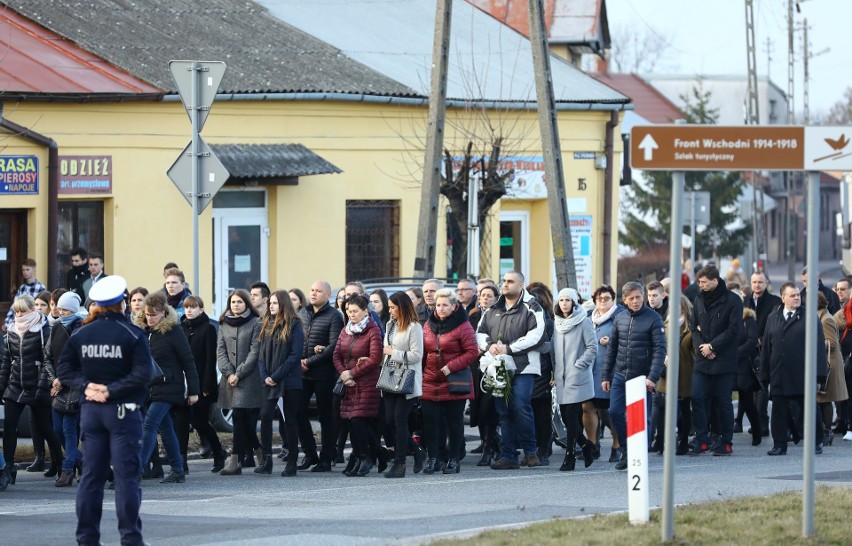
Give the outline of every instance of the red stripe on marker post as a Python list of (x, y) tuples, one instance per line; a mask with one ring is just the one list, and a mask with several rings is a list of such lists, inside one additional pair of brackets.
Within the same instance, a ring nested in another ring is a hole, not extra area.
[(627, 432), (628, 438), (634, 435), (646, 431), (646, 402), (644, 398), (630, 403), (626, 408)]

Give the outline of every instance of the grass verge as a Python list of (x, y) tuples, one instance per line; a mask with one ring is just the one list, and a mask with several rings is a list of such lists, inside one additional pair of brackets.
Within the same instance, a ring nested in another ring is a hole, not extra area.
[[(819, 486), (816, 491), (815, 526), (815, 538), (808, 540), (801, 537), (802, 519), (802, 492), (790, 492), (767, 496), (746, 498), (677, 507), (675, 515), (675, 539), (669, 544), (684, 545), (726, 544), (747, 545), (852, 545), (852, 528), (849, 523), (850, 508), (852, 504), (852, 488)], [(633, 546), (661, 544), (661, 510), (653, 510), (649, 524), (642, 526), (629, 525), (627, 514), (613, 515), (598, 515), (581, 519), (568, 519), (536, 524), (521, 529), (489, 532), (464, 540), (442, 540), (430, 544), (436, 545), (463, 544), (494, 546), (515, 546), (519, 544), (552, 545), (580, 544), (587, 545), (629, 544)]]

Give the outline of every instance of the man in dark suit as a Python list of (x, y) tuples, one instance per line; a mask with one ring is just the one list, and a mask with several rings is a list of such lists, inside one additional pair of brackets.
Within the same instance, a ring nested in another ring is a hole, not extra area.
[[(772, 312), (767, 320), (763, 338), (760, 371), (761, 380), (769, 384), (772, 403), (771, 429), (774, 447), (767, 453), (771, 456), (785, 455), (787, 450), (788, 421), (792, 402), (796, 402), (800, 407), (804, 409), (805, 361), (805, 329), (804, 308), (801, 304), (800, 292), (793, 282), (786, 282), (781, 287), (781, 297), (783, 306)], [(826, 350), (817, 350), (817, 382), (824, 384), (828, 372)], [(819, 412), (817, 410), (816, 443), (816, 454), (822, 453), (823, 434)], [(817, 348), (823, 348), (825, 342), (821, 325), (817, 324)], [(795, 430), (800, 427), (796, 423)]]
[[(751, 285), (752, 295), (744, 301), (745, 307), (755, 311), (758, 337), (759, 341), (763, 339), (767, 320), (772, 311), (778, 308), (782, 303), (781, 298), (767, 291), (768, 279), (763, 271), (757, 271), (751, 275)], [(766, 384), (761, 383), (761, 389), (755, 393), (755, 401), (761, 421), (761, 434), (764, 438), (769, 436), (769, 423), (768, 408), (769, 396)], [(741, 416), (739, 422), (738, 430), (742, 429)]]
[[(832, 290), (824, 285), (819, 275), (817, 275), (817, 284), (818, 290), (824, 294), (828, 303), (828, 311), (833, 315), (837, 313), (841, 308), (840, 300), (837, 294)], [(803, 287), (801, 291), (801, 300), (803, 304), (807, 304), (807, 292), (808, 280), (807, 267), (802, 269), (801, 275), (801, 279)], [(817, 305), (815, 297), (811, 305)]]

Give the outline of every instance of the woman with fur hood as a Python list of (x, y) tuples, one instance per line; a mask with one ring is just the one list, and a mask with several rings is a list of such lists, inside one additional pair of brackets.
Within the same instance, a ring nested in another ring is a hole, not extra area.
[[(575, 438), (578, 444), (582, 447), (585, 467), (590, 466), (594, 461), (594, 439), (586, 438), (582, 431), (581, 423), (583, 403), (595, 398), (594, 377), (594, 368), (598, 344), (593, 323), (580, 303), (580, 297), (575, 289), (565, 288), (560, 291), (554, 308), (555, 318), (553, 338), (553, 374), (556, 385), (556, 393), (562, 419), (566, 429), (566, 436), (569, 440)], [(574, 471), (576, 459), (572, 443), (567, 450), (560, 471)]]
[(167, 304), (165, 295), (161, 292), (148, 294), (145, 300), (144, 313), (134, 318), (135, 324), (147, 332), (152, 357), (162, 371), (162, 375), (152, 379), (149, 401), (143, 424), (143, 440), (141, 461), (148, 461), (156, 445), (156, 437), (159, 430), (172, 470), (160, 483), (181, 483), (185, 481), (184, 462), (170, 414), (172, 407), (187, 404), (192, 405), (197, 402), (200, 389), (196, 367), (189, 343), (179, 325), (177, 313)]

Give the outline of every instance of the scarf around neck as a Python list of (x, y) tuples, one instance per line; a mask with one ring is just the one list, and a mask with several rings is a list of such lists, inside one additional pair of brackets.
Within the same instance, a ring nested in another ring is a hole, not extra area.
[(556, 330), (561, 333), (565, 333), (571, 330), (575, 326), (581, 323), (586, 318), (586, 314), (579, 305), (578, 305), (573, 308), (572, 314), (567, 317), (561, 317), (558, 315), (554, 316)]
[(177, 294), (173, 295), (166, 294), (167, 298), (167, 303), (173, 308), (178, 308), (180, 304), (183, 300), (186, 295), (186, 289), (184, 288)]
[(598, 310), (594, 309), (591, 315), (591, 319), (594, 325), (599, 325), (605, 322), (612, 317), (618, 307), (615, 303), (606, 313), (600, 314)]
[(40, 312), (34, 310), (19, 317), (15, 317), (15, 328), (18, 334), (22, 337), (28, 331), (37, 332), (42, 321), (42, 316)]
[(234, 316), (230, 314), (226, 315), (224, 319), (225, 323), (231, 326), (238, 327), (246, 323), (250, 320), (254, 318), (249, 309), (247, 309), (242, 314), (238, 316)]
[(346, 326), (346, 330), (348, 334), (353, 335), (359, 334), (363, 332), (366, 328), (368, 324), (371, 316), (367, 314), (364, 319), (363, 319), (357, 323), (353, 323), (352, 321), (349, 321)]

